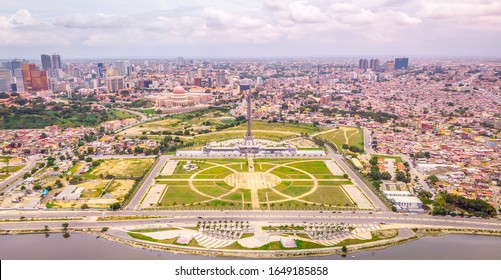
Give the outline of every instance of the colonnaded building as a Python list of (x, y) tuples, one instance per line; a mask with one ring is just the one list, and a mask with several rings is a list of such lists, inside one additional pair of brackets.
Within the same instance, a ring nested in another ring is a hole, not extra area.
[(188, 92), (181, 86), (177, 86), (173, 88), (173, 92), (167, 92), (156, 94), (146, 96), (146, 98), (155, 102), (155, 107), (165, 108), (180, 107), (184, 107), (193, 106), (204, 103), (208, 103), (212, 98), (212, 94), (203, 92)]

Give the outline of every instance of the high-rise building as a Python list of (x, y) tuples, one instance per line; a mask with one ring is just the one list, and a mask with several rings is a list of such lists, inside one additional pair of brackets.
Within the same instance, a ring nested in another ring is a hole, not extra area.
[(4, 69), (0, 69), (0, 78), (3, 79), (4, 79), (8, 82), (6, 83), (11, 83), (13, 79), (12, 80), (12, 75), (10, 70)]
[(0, 78), (0, 92), (8, 92), (9, 90), (9, 85), (6, 79)]
[(52, 57), (52, 68), (55, 69), (62, 69), (61, 56), (58, 54), (53, 54)]
[(52, 59), (50, 55), (46, 54), (41, 54), (41, 57), (42, 69), (46, 70), (49, 69), (53, 68), (52, 65)]
[(256, 80), (256, 84), (259, 85), (263, 85), (264, 84), (263, 81), (262, 77), (257, 77)]
[(47, 90), (49, 89), (48, 82), (47, 72), (43, 70), (41, 71), (36, 68), (35, 64), (22, 64), (22, 76), (24, 87), (26, 91), (36, 91)]
[(119, 74), (125, 76), (123, 75), (128, 75), (127, 68), (130, 64), (130, 62), (126, 60), (122, 60), (124, 61), (117, 61), (115, 64), (119, 70)]
[(373, 70), (374, 71), (378, 71), (379, 69), (379, 63), (380, 65), (379, 59), (370, 59), (369, 64), (369, 68)]
[(221, 71), (216, 74), (216, 86), (224, 86), (226, 82), (226, 79), (224, 71)]
[(395, 58), (395, 64), (394, 62), (395, 67), (395, 70), (402, 69), (407, 69), (408, 67), (408, 65), (409, 59), (405, 57), (401, 57), (403, 58)]
[(320, 104), (323, 105), (327, 105), (331, 103), (332, 99), (331, 95), (327, 94), (322, 96), (321, 96), (320, 100)]
[(16, 89), (17, 92), (24, 92), (25, 90), (23, 76), (22, 69), (20, 68), (18, 68), (14, 70), (14, 74)]
[(392, 60), (388, 60), (386, 64), (386, 70), (391, 72), (392, 71), (395, 69), (395, 62)]
[(106, 68), (103, 63), (99, 63), (98, 62), (97, 67), (98, 78), (104, 78), (106, 72)]
[(184, 64), (184, 58), (182, 57), (177, 57), (177, 64), (182, 65)]
[(11, 75), (14, 76), (15, 69), (19, 69), (23, 66), (21, 65), (28, 62), (27, 61), (19, 59), (13, 59), (13, 60), (2, 63), (4, 64), (4, 68), (9, 70), (11, 71)]
[(108, 92), (116, 92), (122, 89), (124, 89), (124, 78), (121, 76), (107, 76), (106, 79), (106, 88)]
[(369, 67), (369, 63), (368, 59), (360, 59), (359, 62), (359, 67), (360, 69), (364, 69), (364, 70), (368, 68)]
[(194, 85), (198, 87), (201, 87), (202, 85), (202, 78), (198, 77), (196, 78), (194, 78)]

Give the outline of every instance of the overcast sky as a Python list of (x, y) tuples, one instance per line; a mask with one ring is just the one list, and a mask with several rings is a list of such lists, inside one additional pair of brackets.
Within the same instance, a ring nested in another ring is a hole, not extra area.
[(60, 53), (63, 58), (173, 57), (260, 57), (392, 55), (421, 56), (431, 55), (478, 56), (501, 56), (501, 0), (496, 0), (347, 0), (337, 1), (311, 0), (307, 1), (251, 0), (212, 1), (174, 0), (53, 0), (49, 1), (33, 0), (1, 0), (0, 9), (0, 58), (36, 58), (42, 53)]

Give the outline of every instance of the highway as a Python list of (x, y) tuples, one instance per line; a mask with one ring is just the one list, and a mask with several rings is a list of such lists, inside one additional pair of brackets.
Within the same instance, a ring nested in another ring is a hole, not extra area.
[(136, 208), (139, 204), (139, 202), (153, 182), (155, 178), (160, 172), (163, 167), (170, 156), (163, 155), (158, 158), (158, 159), (151, 168), (151, 170), (147, 175), (146, 179), (143, 182), (134, 196), (130, 201), (129, 203), (124, 209), (128, 210), (132, 210)]
[(37, 157), (35, 156), (31, 156), (27, 158), (23, 158), (26, 160), (26, 164), (23, 168), (18, 171), (13, 175), (9, 177), (5, 180), (0, 183), (0, 191), (7, 192), (9, 192), (16, 187), (22, 183), (24, 179), (22, 177), (25, 173), (31, 171), (31, 169), (35, 167)]
[(363, 192), (367, 195), (377, 210), (387, 211), (388, 209), (385, 204), (381, 202), (379, 198), (373, 193), (369, 186), (366, 185), (364, 181), (361, 180), (358, 176), (343, 160), (343, 156), (338, 154), (334, 152), (330, 146), (326, 145), (328, 152), (328, 156), (334, 158), (340, 166), (348, 175), (353, 182), (361, 188)]
[[(42, 229), (46, 224), (51, 228), (60, 228), (63, 223), (68, 222), (72, 228), (93, 228), (106, 226), (110, 227), (129, 226), (135, 226), (139, 227), (158, 224), (173, 224), (194, 223), (205, 220), (228, 220), (251, 221), (263, 221), (282, 224), (293, 223), (298, 224), (304, 222), (342, 222), (352, 224), (369, 224), (373, 223), (396, 224), (406, 227), (438, 227), (471, 228), (501, 230), (501, 221), (494, 219), (478, 219), (420, 215), (407, 215), (389, 212), (382, 212), (371, 214), (367, 213), (302, 211), (201, 211), (127, 211), (107, 212), (106, 216), (154, 216), (158, 218), (148, 219), (122, 220), (96, 221), (96, 217), (101, 217), (102, 212), (96, 211), (6, 211), (0, 212), (0, 218), (4, 219), (8, 218), (13, 219), (22, 216), (26, 217), (27, 222), (0, 222), (0, 228), (4, 230), (23, 229)], [(30, 217), (39, 218), (82, 218), (82, 220), (50, 221), (29, 221)]]

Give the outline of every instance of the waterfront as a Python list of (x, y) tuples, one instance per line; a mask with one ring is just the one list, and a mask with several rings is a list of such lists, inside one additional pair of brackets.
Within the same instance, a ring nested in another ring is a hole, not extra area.
[[(225, 259), (193, 255), (175, 254), (167, 252), (135, 248), (125, 245), (108, 241), (89, 234), (72, 234), (69, 238), (65, 238), (60, 234), (51, 234), (47, 237), (41, 233), (32, 235), (12, 235), (0, 236), (0, 259), (71, 259), (76, 260), (99, 259), (121, 260), (132, 259)], [(426, 236), (414, 241), (379, 250), (373, 250), (349, 254), (346, 258), (336, 255), (310, 258), (314, 259), (368, 259), (389, 260), (450, 259), (501, 259), (501, 237), (452, 234), (453, 235)]]

